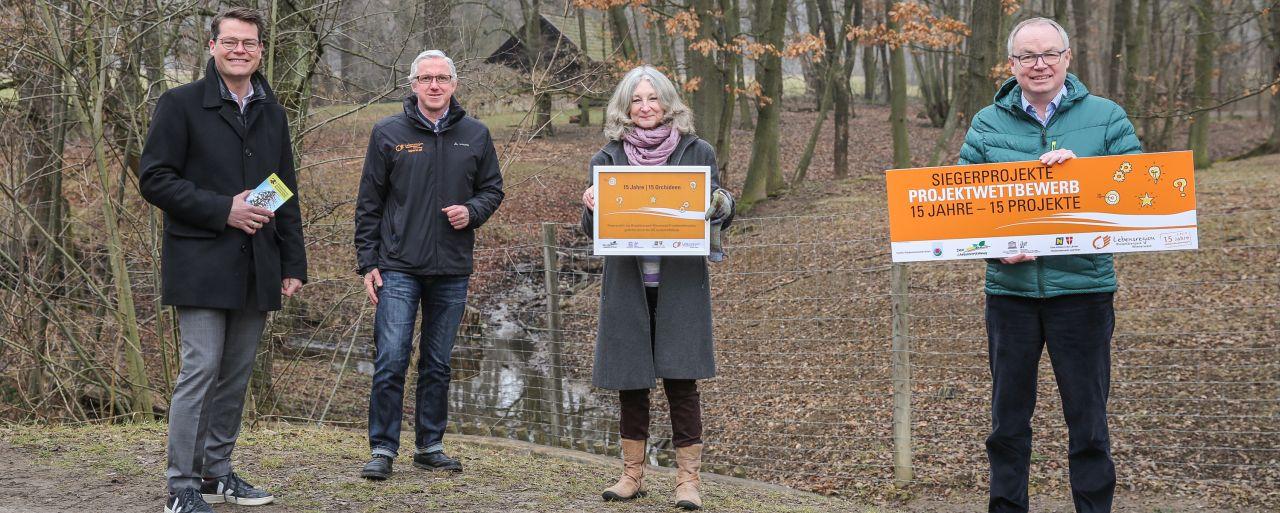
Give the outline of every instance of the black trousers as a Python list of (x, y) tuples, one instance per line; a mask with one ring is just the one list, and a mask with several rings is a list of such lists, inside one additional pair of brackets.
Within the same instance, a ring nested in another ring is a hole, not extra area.
[[(673, 434), (672, 440), (674, 447), (685, 447), (701, 443), (702, 427), (700, 397), (696, 380), (664, 379), (663, 384), (670, 408), (670, 416)], [(621, 409), (620, 434), (622, 438), (632, 440), (647, 440), (649, 436), (650, 412), (649, 389), (621, 390), (619, 396)], [(655, 316), (657, 293), (656, 287), (646, 287), (651, 327), (651, 333), (656, 333)]]
[(1110, 343), (1114, 326), (1113, 293), (1091, 293), (1040, 299), (998, 295), (987, 295), (986, 314), (989, 345), (989, 362), (993, 380), (992, 432), (985, 442), (991, 469), (989, 512), (1028, 512), (1028, 481), (1032, 436), (1030, 421), (1035, 407), (1038, 364), (1043, 347), (1047, 344), (1069, 434), (1069, 470), (1073, 501), (1077, 512), (1111, 512), (1116, 477), (1110, 449), (1106, 412), (1110, 381)]

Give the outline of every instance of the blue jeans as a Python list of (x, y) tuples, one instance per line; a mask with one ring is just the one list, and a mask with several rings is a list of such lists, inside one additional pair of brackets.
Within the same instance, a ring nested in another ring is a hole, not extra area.
[(398, 451), (403, 410), (404, 381), (413, 347), (414, 324), (419, 305), (422, 311), (422, 332), (419, 339), (420, 353), (417, 368), (415, 439), (417, 451), (421, 453), (442, 451), (448, 412), (448, 390), (451, 372), (450, 357), (454, 342), (465, 308), (469, 276), (419, 276), (393, 271), (382, 271), (383, 286), (379, 289), (374, 328), (376, 356), (369, 403), (369, 437), (372, 454), (395, 457)]

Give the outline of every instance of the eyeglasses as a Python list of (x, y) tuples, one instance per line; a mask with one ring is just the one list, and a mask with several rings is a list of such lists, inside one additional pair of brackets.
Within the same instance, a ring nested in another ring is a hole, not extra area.
[(234, 51), (238, 46), (242, 46), (245, 51), (251, 53), (255, 52), (260, 49), (261, 43), (259, 40), (253, 39), (240, 40), (232, 38), (222, 38), (217, 41), (222, 48), (228, 51)]
[(453, 80), (453, 76), (448, 74), (441, 75), (420, 75), (412, 78), (418, 83), (424, 85), (428, 85), (434, 81), (440, 84), (448, 83)]
[(1018, 55), (1012, 55), (1011, 57), (1016, 60), (1024, 67), (1031, 67), (1035, 65), (1038, 60), (1043, 60), (1044, 64), (1048, 66), (1054, 66), (1061, 62), (1062, 56), (1070, 50), (1068, 48), (1061, 51), (1052, 51), (1041, 53), (1033, 53)]

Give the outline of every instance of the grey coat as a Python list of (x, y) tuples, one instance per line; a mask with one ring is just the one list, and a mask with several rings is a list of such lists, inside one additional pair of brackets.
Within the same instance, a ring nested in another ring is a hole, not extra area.
[[(710, 293), (706, 258), (690, 256), (664, 256), (661, 261), (661, 274), (656, 313), (656, 336), (650, 333), (648, 310), (639, 258), (634, 256), (608, 256), (605, 260), (593, 370), (593, 385), (606, 389), (623, 390), (653, 388), (656, 378), (685, 379), (707, 379), (715, 376)], [(715, 152), (711, 145), (693, 135), (684, 135), (667, 163), (671, 165), (705, 165), (711, 167), (712, 191), (719, 189)], [(604, 146), (591, 160), (588, 170), (598, 165), (630, 165), (620, 142), (612, 141)], [(593, 212), (584, 208), (581, 221), (583, 229), (589, 236), (593, 233)], [(726, 229), (732, 219), (726, 219), (720, 229)]]

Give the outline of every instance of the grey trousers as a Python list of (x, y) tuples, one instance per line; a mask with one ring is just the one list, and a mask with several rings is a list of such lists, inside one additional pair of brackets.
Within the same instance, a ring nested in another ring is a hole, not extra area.
[(230, 457), (239, 432), (247, 386), (267, 316), (266, 312), (259, 311), (252, 292), (244, 310), (230, 310), (178, 307), (177, 312), (181, 335), (181, 365), (169, 411), (167, 487), (172, 491), (184, 488), (199, 488), (202, 477), (219, 477), (231, 472)]

